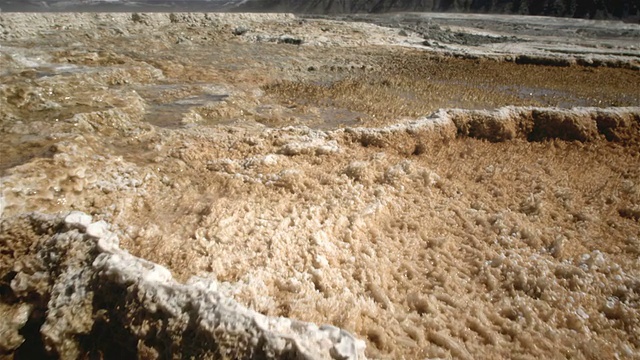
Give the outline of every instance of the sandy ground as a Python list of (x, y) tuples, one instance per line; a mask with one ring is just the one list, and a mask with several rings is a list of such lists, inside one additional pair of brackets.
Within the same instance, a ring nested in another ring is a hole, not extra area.
[[(283, 14), (0, 14), (0, 127), (1, 215), (5, 222), (27, 212), (62, 213), (78, 209), (108, 223), (130, 253), (167, 267), (180, 281), (196, 275), (230, 284), (232, 298), (260, 313), (338, 326), (365, 340), (367, 358), (519, 358), (639, 359), (640, 345), (640, 113), (638, 25), (581, 21), (571, 29), (559, 19), (432, 15), (426, 25), (415, 24), (415, 15), (374, 21), (386, 27), (359, 21), (301, 18)], [(521, 27), (554, 29), (553, 25), (574, 34), (565, 36), (513, 32)]]

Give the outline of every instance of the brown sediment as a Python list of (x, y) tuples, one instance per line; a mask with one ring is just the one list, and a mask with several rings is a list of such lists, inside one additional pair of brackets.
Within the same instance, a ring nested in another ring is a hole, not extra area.
[[(583, 356), (591, 347), (576, 340), (575, 333), (589, 334), (589, 343), (596, 342), (603, 353), (632, 350), (638, 340), (634, 333), (638, 285), (636, 278), (638, 182), (640, 178), (637, 134), (626, 142), (609, 141), (603, 133), (575, 133), (576, 139), (558, 138), (554, 132), (530, 141), (535, 125), (513, 137), (490, 133), (500, 127), (471, 123), (481, 130), (466, 132), (465, 119), (505, 124), (530, 120), (536, 111), (545, 120), (586, 122), (604, 118), (633, 119), (639, 110), (507, 108), (494, 112), (444, 111), (429, 118), (382, 128), (355, 128), (328, 132), (305, 129), (272, 130), (219, 137), (215, 131), (184, 132), (160, 162), (151, 166), (85, 161), (84, 187), (79, 191), (62, 185), (79, 179), (75, 176), (44, 179), (28, 175), (32, 171), (50, 174), (62, 166), (62, 158), (21, 168), (21, 183), (39, 191), (34, 194), (5, 192), (8, 213), (16, 212), (21, 198), (23, 211), (47, 206), (46, 189), (60, 186), (68, 204), (107, 217), (122, 233), (123, 245), (134, 254), (169, 267), (179, 279), (202, 273), (234, 284), (234, 298), (264, 314), (332, 324), (346, 329), (367, 340), (369, 357), (468, 356), (486, 358), (534, 355), (555, 357), (565, 353)], [(97, 179), (114, 178), (113, 184), (97, 182), (94, 168), (107, 172)], [(14, 190), (19, 184), (10, 179), (4, 183)], [(77, 157), (73, 149), (66, 149), (67, 156)], [(73, 164), (68, 173), (78, 174)], [(116, 207), (108, 207), (117, 198)]]

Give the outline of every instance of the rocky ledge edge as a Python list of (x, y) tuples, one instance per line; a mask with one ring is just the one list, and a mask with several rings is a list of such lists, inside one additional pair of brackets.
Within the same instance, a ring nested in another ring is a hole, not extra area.
[(321, 326), (281, 317), (269, 317), (242, 306), (227, 295), (232, 285), (195, 277), (182, 284), (176, 281), (167, 268), (132, 255), (119, 247), (119, 239), (104, 220), (93, 222), (91, 215), (74, 211), (63, 215), (31, 213), (0, 220), (0, 314), (4, 320), (0, 324), (0, 357), (23, 355), (29, 357), (47, 355), (62, 358), (102, 357), (173, 358), (221, 358), (364, 359), (365, 343), (344, 330), (328, 325)]

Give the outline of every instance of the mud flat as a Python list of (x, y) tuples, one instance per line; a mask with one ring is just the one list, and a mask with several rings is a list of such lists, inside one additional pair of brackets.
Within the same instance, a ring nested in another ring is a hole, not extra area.
[(416, 25), (414, 14), (378, 19), (307, 18), (284, 14), (0, 14), (0, 312), (7, 321), (0, 324), (0, 356), (22, 358), (132, 357), (263, 358), (519, 358), (637, 358), (640, 346), (640, 99), (636, 25), (622, 24), (608, 28), (628, 32), (604, 41), (601, 22), (579, 23), (581, 41), (602, 47), (576, 50), (573, 36), (556, 36), (553, 44), (508, 30), (517, 25), (544, 28), (545, 19), (440, 17)]

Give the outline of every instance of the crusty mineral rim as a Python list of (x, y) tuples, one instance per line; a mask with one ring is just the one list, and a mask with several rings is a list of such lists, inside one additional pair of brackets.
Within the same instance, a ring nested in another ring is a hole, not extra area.
[(359, 142), (364, 146), (391, 147), (406, 147), (412, 144), (399, 144), (395, 141), (398, 136), (407, 135), (416, 140), (452, 139), (456, 137), (470, 137), (496, 142), (520, 139), (531, 141), (542, 141), (548, 139), (555, 139), (586, 142), (601, 139), (623, 142), (631, 139), (640, 127), (640, 107), (601, 108), (587, 107), (579, 107), (568, 109), (532, 107), (517, 107), (510, 106), (492, 110), (443, 109), (423, 118), (380, 128), (352, 128), (340, 129), (333, 132)]
[[(278, 318), (265, 316), (241, 305), (218, 290), (219, 284), (212, 280), (193, 278), (183, 285), (176, 282), (171, 275), (170, 271), (162, 266), (136, 257), (121, 249), (116, 235), (106, 230), (108, 224), (103, 221), (87, 225), (87, 234), (91, 235), (91, 227), (97, 225), (103, 229), (98, 231), (97, 246), (102, 253), (96, 257), (92, 267), (102, 276), (120, 284), (136, 284), (138, 291), (145, 293), (145, 305), (147, 301), (153, 303), (152, 308), (144, 309), (153, 313), (156, 307), (169, 313), (173, 310), (197, 309), (198, 326), (203, 331), (210, 331), (214, 338), (220, 337), (220, 330), (230, 332), (229, 338), (244, 338), (253, 349), (238, 349), (245, 344), (241, 341), (224, 344), (239, 348), (224, 350), (237, 352), (254, 352), (269, 349), (278, 357), (292, 356), (304, 359), (364, 359), (365, 344), (346, 331), (329, 325), (318, 326), (282, 317)], [(64, 218), (69, 226), (76, 225), (66, 221), (73, 213)], [(175, 317), (184, 316), (180, 312), (171, 314)]]

